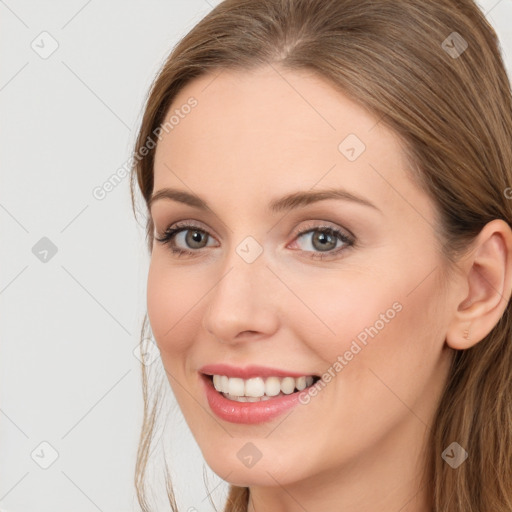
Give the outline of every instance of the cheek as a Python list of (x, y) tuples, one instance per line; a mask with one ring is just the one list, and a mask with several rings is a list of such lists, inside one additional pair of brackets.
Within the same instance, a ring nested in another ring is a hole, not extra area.
[(418, 274), (412, 269), (408, 273), (403, 272), (398, 280), (396, 274), (380, 272), (381, 279), (375, 276), (347, 275), (336, 280), (344, 286), (335, 285), (330, 281), (312, 283), (307, 280), (302, 282), (302, 288), (294, 288), (299, 296), (306, 297), (309, 311), (304, 307), (293, 309), (294, 321), (290, 320), (290, 325), (296, 325), (299, 338), (326, 364), (325, 371), (333, 375), (344, 373), (344, 382), (378, 386), (378, 382), (371, 370), (399, 388), (412, 389), (411, 382), (428, 381), (435, 369), (443, 344), (446, 320), (442, 307), (442, 298), (433, 275), (418, 286)]
[(151, 261), (148, 274), (147, 287), (147, 312), (153, 334), (159, 346), (167, 328), (165, 320), (166, 315), (172, 310), (173, 304), (168, 293), (170, 283), (166, 276), (159, 272), (157, 263), (155, 265), (155, 256), (153, 255)]
[[(292, 284), (296, 296), (304, 299), (301, 305), (295, 297), (290, 297), (286, 314), (294, 316), (289, 318), (289, 324), (296, 326), (302, 342), (309, 344), (311, 349), (319, 355), (321, 359), (332, 364), (338, 357), (351, 348), (354, 341), (363, 348), (378, 338), (383, 338), (385, 333), (393, 323), (400, 323), (404, 313), (404, 298), (400, 295), (400, 283), (387, 283), (372, 276), (363, 276), (356, 273), (343, 273), (330, 278), (301, 279)], [(356, 345), (353, 351), (357, 351)]]
[[(307, 295), (308, 305), (318, 313), (322, 321), (304, 320), (300, 338), (319, 357), (325, 362), (324, 375), (327, 384), (316, 396), (311, 398), (312, 410), (330, 410), (323, 424), (325, 441), (319, 438), (319, 457), (314, 463), (319, 465), (338, 464), (339, 453), (356, 457), (359, 451), (375, 443), (389, 432), (395, 431), (398, 424), (411, 421), (421, 428), (428, 423), (434, 410), (436, 399), (446, 378), (446, 366), (441, 364), (445, 325), (439, 288), (433, 280), (426, 280), (417, 288), (418, 279), (412, 273), (392, 282), (359, 279), (351, 284), (349, 279), (345, 279), (343, 292), (327, 286), (319, 287)], [(340, 432), (351, 432), (350, 436), (340, 437)], [(310, 283), (304, 285), (305, 289), (314, 290)]]
[(167, 353), (176, 354), (185, 351), (194, 339), (194, 335), (190, 333), (190, 329), (201, 325), (199, 315), (201, 305), (200, 300), (207, 290), (201, 290), (199, 282), (186, 269), (182, 268), (178, 270), (167, 265), (164, 258), (155, 254), (152, 258), (149, 269), (147, 284), (147, 312), (154, 337), (163, 356)]

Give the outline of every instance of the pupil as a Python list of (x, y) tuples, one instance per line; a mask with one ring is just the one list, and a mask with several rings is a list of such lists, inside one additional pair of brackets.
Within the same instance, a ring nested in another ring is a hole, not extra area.
[(326, 245), (327, 242), (327, 244), (329, 243), (328, 239), (331, 238), (332, 238), (330, 234), (325, 233), (321, 233), (315, 238), (320, 241), (324, 249), (325, 249)]
[(189, 236), (188, 234), (189, 240), (188, 239), (189, 245), (193, 246), (193, 243), (198, 243), (198, 245), (201, 241), (202, 234), (198, 231), (189, 231)]

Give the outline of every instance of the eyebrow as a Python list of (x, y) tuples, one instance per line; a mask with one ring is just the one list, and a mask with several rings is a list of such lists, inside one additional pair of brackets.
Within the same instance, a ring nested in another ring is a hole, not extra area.
[[(378, 207), (369, 201), (346, 190), (342, 189), (325, 189), (327, 190), (309, 191), (301, 191), (295, 192), (270, 202), (268, 208), (273, 213), (278, 213), (283, 211), (287, 211), (308, 205), (319, 201), (331, 199), (343, 200), (352, 202), (372, 208), (382, 213)], [(150, 199), (148, 204), (149, 210), (155, 202), (162, 199), (166, 199), (176, 201), (204, 211), (211, 210), (207, 202), (197, 195), (181, 190), (169, 188), (163, 188), (153, 194)]]

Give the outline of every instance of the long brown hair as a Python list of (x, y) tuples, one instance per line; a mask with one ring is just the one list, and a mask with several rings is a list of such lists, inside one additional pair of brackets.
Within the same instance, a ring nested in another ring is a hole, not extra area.
[[(512, 183), (512, 105), (510, 85), (495, 32), (473, 0), (224, 0), (205, 17), (176, 45), (151, 86), (134, 151), (136, 155), (158, 133), (175, 95), (196, 77), (225, 69), (244, 70), (276, 63), (286, 69), (313, 71), (365, 108), (401, 137), (418, 186), (427, 191), (437, 208), (439, 219), (438, 231), (448, 260), (460, 254), (488, 222), (499, 217), (512, 226), (512, 207), (504, 192)], [(510, 512), (512, 508), (512, 370), (511, 302), (490, 335), (468, 350), (457, 351), (431, 429), (425, 470), (434, 512)], [(142, 365), (145, 409), (136, 467), (137, 499), (145, 512), (144, 477), (159, 395), (147, 396), (147, 369)], [(132, 203), (137, 184), (147, 207), (153, 188), (154, 147), (143, 158), (137, 157), (131, 173)], [(247, 512), (249, 488), (230, 486), (225, 512)], [(455, 470), (442, 460), (441, 453), (455, 440), (469, 452), (469, 458)], [(148, 248), (152, 251), (153, 227), (150, 215), (146, 219)], [(166, 479), (168, 496), (173, 512), (177, 510), (170, 481)]]

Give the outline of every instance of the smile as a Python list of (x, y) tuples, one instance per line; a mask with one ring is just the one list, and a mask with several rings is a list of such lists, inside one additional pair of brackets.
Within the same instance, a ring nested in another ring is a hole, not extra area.
[(278, 396), (289, 395), (297, 391), (301, 391), (314, 384), (320, 377), (308, 376), (302, 376), (297, 378), (291, 377), (278, 377), (274, 376), (266, 377), (256, 377), (245, 379), (234, 377), (230, 377), (223, 375), (211, 375), (214, 388), (226, 398), (230, 400), (241, 402), (251, 402), (264, 401)]
[[(216, 374), (212, 375), (200, 373), (200, 377), (203, 384), (207, 402), (211, 411), (218, 417), (231, 423), (242, 424), (258, 424), (267, 422), (281, 415), (286, 411), (300, 404), (299, 395), (320, 380), (319, 376), (279, 377), (272, 376), (266, 377), (253, 377), (245, 379)], [(222, 391), (227, 388), (227, 392)]]

